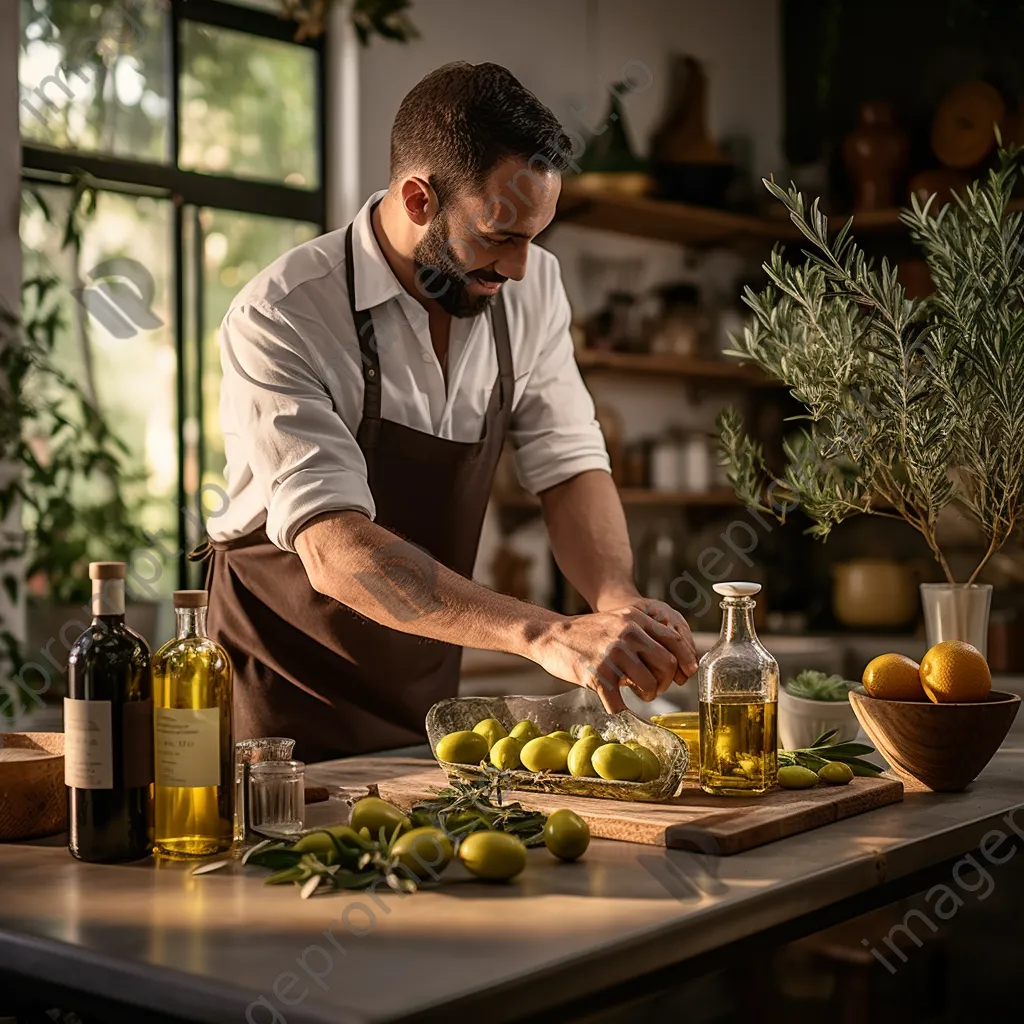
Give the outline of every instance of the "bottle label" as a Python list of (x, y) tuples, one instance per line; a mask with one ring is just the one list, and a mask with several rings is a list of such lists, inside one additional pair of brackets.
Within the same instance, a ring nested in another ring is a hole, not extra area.
[(220, 785), (220, 736), (221, 710), (215, 707), (202, 709), (156, 708), (154, 712), (156, 769), (156, 785), (176, 787), (207, 787)]
[(64, 703), (65, 761), (65, 782), (68, 787), (79, 789), (113, 789), (113, 766), (111, 720), (111, 702), (66, 698)]
[(127, 788), (136, 788), (148, 786), (153, 782), (153, 712), (152, 699), (147, 699), (139, 701), (126, 701), (122, 708), (123, 738), (123, 785)]

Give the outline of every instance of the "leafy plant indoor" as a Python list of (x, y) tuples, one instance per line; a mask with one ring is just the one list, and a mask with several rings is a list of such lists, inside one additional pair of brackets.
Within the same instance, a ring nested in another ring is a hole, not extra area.
[(831, 239), (817, 200), (807, 207), (799, 191), (765, 180), (766, 189), (788, 208), (791, 220), (810, 244), (803, 262), (788, 262), (778, 246), (765, 266), (771, 284), (759, 294), (748, 288), (744, 299), (754, 315), (730, 354), (752, 361), (785, 384), (804, 408), (802, 429), (784, 443), (785, 468), (778, 476), (769, 470), (762, 448), (747, 435), (735, 410), (723, 410), (718, 421), (721, 448), (731, 481), (740, 499), (781, 519), (797, 504), (813, 522), (810, 532), (824, 540), (835, 525), (858, 513), (901, 518), (921, 534), (950, 583), (956, 583), (936, 534), (940, 513), (954, 504), (979, 526), (988, 547), (966, 582), (973, 583), (993, 554), (1008, 540), (1024, 511), (1024, 237), (1021, 214), (1008, 212), (1012, 190), (1020, 175), (1021, 149), (1000, 150), (997, 167), (938, 212), (935, 197), (900, 214), (924, 254), (936, 290), (925, 299), (908, 299), (890, 262), (869, 260), (853, 240), (850, 220)]
[[(129, 558), (133, 552), (153, 542), (139, 523), (137, 503), (129, 503), (127, 492), (140, 475), (132, 466), (127, 446), (110, 428), (98, 406), (82, 385), (60, 367), (55, 355), (58, 340), (67, 329), (60, 279), (43, 263), (36, 261), (39, 269), (26, 274), (21, 287), (21, 318), (4, 311), (0, 328), (0, 379), (3, 383), (3, 401), (0, 410), (0, 465), (11, 468), (0, 479), (0, 522), (17, 507), (25, 531), (6, 536), (0, 548), (0, 580), (12, 604), (19, 603), (23, 579), (38, 578), (44, 582), (46, 598), (53, 604), (87, 605), (89, 597), (88, 561), (113, 557)], [(0, 620), (0, 658), (16, 673), (27, 656), (9, 624)], [(65, 227), (64, 245), (76, 245), (78, 214), (89, 207), (89, 187), (78, 183)], [(47, 222), (53, 222), (43, 196), (30, 188), (24, 201), (37, 204)], [(11, 702), (0, 700), (0, 713), (12, 710)]]
[(847, 702), (850, 689), (860, 685), (855, 682), (844, 680), (842, 676), (813, 670), (805, 670), (784, 682), (785, 691), (792, 696), (807, 700), (831, 702)]

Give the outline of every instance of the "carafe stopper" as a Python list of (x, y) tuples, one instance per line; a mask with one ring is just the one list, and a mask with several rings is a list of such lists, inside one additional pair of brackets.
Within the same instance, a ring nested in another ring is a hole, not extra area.
[(725, 597), (750, 597), (759, 593), (762, 588), (761, 583), (749, 582), (723, 582), (713, 584), (712, 589), (718, 594)]

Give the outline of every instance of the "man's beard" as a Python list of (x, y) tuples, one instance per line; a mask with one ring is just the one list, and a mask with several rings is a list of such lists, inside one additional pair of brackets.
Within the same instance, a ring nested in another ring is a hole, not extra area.
[(424, 236), (413, 250), (413, 260), (416, 265), (416, 282), (423, 295), (436, 301), (444, 311), (457, 318), (475, 317), (491, 305), (497, 295), (471, 295), (467, 287), (467, 279), (477, 276), (483, 281), (504, 281), (501, 276), (489, 271), (466, 273), (449, 241), (448, 216), (439, 213), (431, 222)]

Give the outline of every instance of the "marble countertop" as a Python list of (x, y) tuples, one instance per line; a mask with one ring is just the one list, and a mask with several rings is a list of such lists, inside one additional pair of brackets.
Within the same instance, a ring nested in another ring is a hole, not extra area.
[[(968, 793), (947, 795), (907, 793), (906, 801), (726, 859), (596, 839), (581, 863), (558, 863), (544, 849), (532, 850), (527, 870), (513, 885), (491, 886), (472, 880), (457, 864), (448, 869), (443, 886), (411, 895), (334, 894), (302, 902), (293, 887), (264, 887), (255, 868), (192, 877), (190, 864), (165, 862), (106, 867), (75, 862), (64, 849), (44, 844), (0, 845), (0, 960), (5, 970), (197, 1021), (308, 1024), (418, 1020), (486, 1009), (488, 1024), (525, 1017), (558, 998), (576, 998), (714, 949), (976, 849), (984, 835), (1024, 802), (1024, 720), (1019, 720), (1000, 752)], [(346, 775), (340, 762), (325, 770), (333, 780)], [(1014, 819), (1024, 833), (1024, 809)]]

